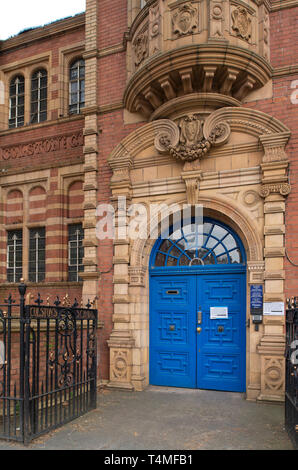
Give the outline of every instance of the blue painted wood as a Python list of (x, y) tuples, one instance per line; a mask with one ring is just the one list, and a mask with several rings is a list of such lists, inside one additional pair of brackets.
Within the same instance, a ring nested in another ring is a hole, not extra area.
[[(202, 331), (197, 336), (197, 388), (244, 392), (246, 387), (246, 294), (246, 278), (244, 274), (227, 274), (223, 276), (206, 275), (197, 277), (197, 295), (198, 309), (202, 311)], [(211, 319), (210, 307), (226, 307), (228, 311), (228, 319)]]
[[(240, 238), (225, 224), (206, 218), (204, 222), (204, 247), (209, 248), (208, 241), (214, 233), (212, 227), (217, 227), (218, 242), (224, 246), (229, 259), (229, 263), (218, 263), (214, 253), (215, 264), (195, 265), (179, 265), (180, 256), (176, 241), (165, 242), (162, 238), (158, 239), (152, 251), (150, 261), (150, 384), (158, 385), (210, 389), (243, 392), (246, 387), (246, 254)], [(228, 311), (228, 319), (210, 319), (210, 307), (226, 307)], [(241, 262), (234, 262), (230, 256), (236, 244), (241, 254)], [(162, 246), (164, 247), (164, 265), (156, 266), (156, 257), (158, 253), (163, 253)], [(178, 258), (176, 264), (168, 267), (169, 256)], [(188, 250), (188, 239), (183, 228), (181, 233), (184, 234), (183, 242)], [(202, 311), (202, 323), (198, 325), (198, 311)], [(192, 247), (196, 250), (195, 256), (199, 256), (199, 248)], [(196, 332), (199, 325), (202, 329), (201, 333)], [(204, 252), (201, 259), (206, 259)], [(217, 246), (212, 243), (210, 248)], [(194, 234), (198, 232), (194, 227)]]
[[(210, 274), (188, 274), (177, 276), (151, 276), (150, 283), (150, 384), (155, 385), (222, 390), (240, 392), (245, 391), (246, 377), (246, 277), (244, 273)], [(228, 319), (210, 319), (210, 307), (228, 307)], [(202, 311), (202, 324), (198, 324), (198, 311)], [(199, 325), (202, 329), (201, 333), (196, 332)]]
[(150, 284), (150, 363), (149, 373), (151, 384), (158, 385), (193, 388), (196, 388), (196, 358), (195, 354), (196, 342), (196, 331), (195, 318), (193, 309), (194, 305), (194, 294), (196, 290), (196, 278), (192, 276), (177, 276), (173, 277), (152, 277)]

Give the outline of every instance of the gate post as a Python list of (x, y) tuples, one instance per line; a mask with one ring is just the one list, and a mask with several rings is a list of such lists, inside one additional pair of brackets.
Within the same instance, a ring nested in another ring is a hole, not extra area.
[(22, 278), (21, 282), (18, 288), (20, 296), (20, 396), (21, 400), (20, 421), (20, 426), (24, 444), (28, 444), (29, 427), (29, 399), (28, 376), (28, 371), (27, 362), (28, 354), (26, 354), (26, 350), (28, 345), (25, 341), (25, 325), (26, 321), (25, 304), (25, 295), (27, 287)]

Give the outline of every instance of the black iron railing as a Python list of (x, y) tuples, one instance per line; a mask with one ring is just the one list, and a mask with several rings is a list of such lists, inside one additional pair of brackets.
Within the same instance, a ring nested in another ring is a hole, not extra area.
[(286, 383), (285, 406), (285, 423), (286, 429), (292, 441), (295, 448), (298, 449), (298, 298), (294, 298), (287, 301), (286, 328)]
[(76, 300), (73, 305), (62, 305), (58, 297), (53, 306), (44, 305), (39, 295), (34, 305), (25, 305), (26, 284), (19, 285), (20, 300), (18, 305), (10, 296), (0, 308), (0, 438), (28, 443), (34, 438), (51, 430), (57, 428), (96, 407), (97, 353), (97, 310), (92, 309), (89, 301), (85, 308), (80, 307)]

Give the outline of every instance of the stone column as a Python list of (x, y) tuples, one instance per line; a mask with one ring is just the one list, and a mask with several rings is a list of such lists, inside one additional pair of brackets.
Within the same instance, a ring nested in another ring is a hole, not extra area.
[(85, 107), (83, 111), (85, 116), (84, 137), (84, 155), (85, 159), (84, 166), (84, 221), (83, 225), (84, 229), (84, 272), (80, 275), (83, 280), (83, 290), (82, 294), (84, 302), (91, 300), (98, 296), (98, 284), (99, 276), (97, 260), (97, 255), (98, 244), (96, 234), (96, 225), (97, 221), (96, 216), (98, 184), (98, 147), (99, 143), (97, 93), (98, 75), (97, 68), (98, 36), (97, 31), (99, 6), (97, 0), (86, 0), (86, 32), (85, 51), (83, 55), (85, 62), (86, 77), (85, 86)]
[[(285, 302), (284, 287), (285, 272), (284, 267), (285, 245), (285, 198), (290, 192), (287, 173), (289, 163), (284, 149), (289, 137), (287, 133), (261, 136), (260, 139), (264, 147), (265, 152), (261, 166), (262, 170), (262, 182), (261, 195), (264, 199), (264, 212), (265, 216), (264, 235), (265, 242), (264, 251), (265, 264), (264, 281), (264, 302)], [(264, 325), (263, 335), (257, 349), (261, 357), (261, 390), (258, 400), (265, 401), (284, 401), (285, 364), (284, 360), (285, 342), (285, 336), (284, 332), (285, 316), (264, 316)]]
[[(248, 329), (249, 334), (247, 338), (248, 343), (247, 348), (247, 353), (250, 361), (248, 371), (249, 369), (249, 374), (247, 378), (247, 391), (246, 396), (247, 400), (255, 401), (260, 393), (261, 385), (261, 365), (260, 356), (257, 348), (263, 335), (263, 325), (260, 325), (259, 330), (256, 331), (250, 317), (250, 310), (249, 311), (249, 331)], [(250, 286), (256, 284), (264, 286), (264, 279), (265, 261), (248, 261), (247, 265), (248, 271), (248, 291), (250, 294)], [(248, 308), (249, 310), (251, 305), (248, 302)]]
[(120, 166), (118, 161), (115, 168), (111, 165), (114, 171), (114, 174), (111, 181), (111, 186), (113, 195), (112, 200), (115, 212), (115, 231), (113, 263), (114, 267), (114, 291), (113, 302), (114, 306), (113, 323), (113, 330), (108, 341), (108, 345), (110, 350), (110, 381), (107, 387), (116, 389), (133, 390), (134, 387), (131, 382), (132, 374), (132, 350), (134, 346), (134, 339), (131, 332), (130, 325), (129, 298), (129, 240), (127, 234), (127, 208), (131, 200), (131, 185), (129, 172), (132, 162), (131, 158), (127, 155), (123, 155)]

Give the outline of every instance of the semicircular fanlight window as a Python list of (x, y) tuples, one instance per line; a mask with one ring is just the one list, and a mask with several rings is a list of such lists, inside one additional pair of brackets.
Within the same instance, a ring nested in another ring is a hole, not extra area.
[(243, 259), (241, 249), (238, 242), (232, 232), (227, 228), (215, 222), (206, 222), (202, 225), (189, 224), (175, 231), (166, 239), (160, 240), (160, 244), (155, 256), (154, 267), (189, 266), (226, 265), (243, 264)]

